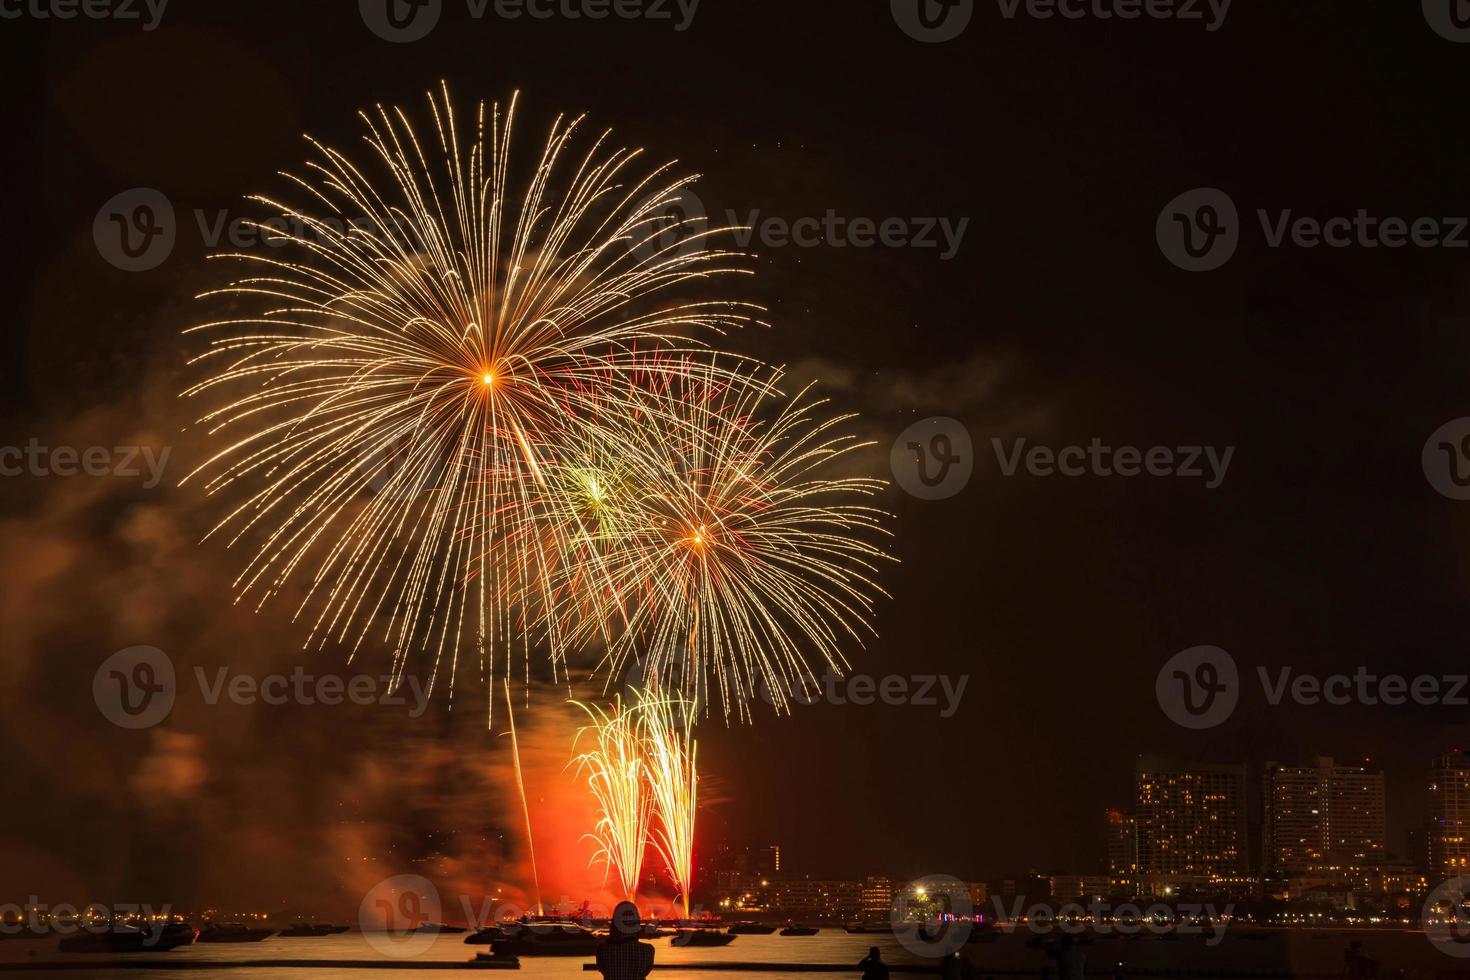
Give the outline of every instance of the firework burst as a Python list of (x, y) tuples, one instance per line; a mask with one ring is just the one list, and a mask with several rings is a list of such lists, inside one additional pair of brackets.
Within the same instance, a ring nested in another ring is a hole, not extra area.
[[(779, 711), (789, 709), (791, 693), (816, 681), (815, 663), (841, 672), (847, 663), (842, 647), (871, 633), (878, 565), (890, 556), (877, 545), (886, 515), (867, 502), (884, 487), (880, 480), (833, 475), (849, 454), (867, 445), (842, 429), (849, 416), (817, 417), (825, 403), (802, 391), (793, 401), (776, 403), (780, 372), (732, 385), (728, 373), (711, 361), (687, 361), (631, 391), (604, 425), (582, 431), (548, 481), (567, 487), (596, 486), (596, 521), (588, 520), (590, 493), (582, 492), (580, 510), (564, 511), (556, 524), (573, 529), (556, 537), (568, 545), (556, 567), (560, 590), (556, 616), (575, 645), (600, 645), (607, 678), (625, 676), (632, 662), (644, 678), (660, 678), (659, 686), (707, 709), (716, 691), (725, 716), (749, 717), (751, 700), (764, 692)], [(573, 489), (554, 494), (562, 503), (579, 499)]]
[(606, 380), (689, 363), (684, 357), (650, 359), (649, 353), (697, 351), (699, 334), (752, 323), (755, 308), (725, 300), (680, 300), (681, 287), (740, 269), (733, 253), (709, 247), (710, 229), (685, 219), (669, 224), (663, 214), (690, 178), (673, 179), (668, 166), (638, 171), (639, 150), (611, 149), (603, 132), (579, 158), (571, 147), (582, 120), (557, 118), (530, 174), (515, 180), (510, 137), (516, 107), (481, 104), (471, 120), (457, 115), (446, 89), (430, 101), (434, 127), (424, 139), (398, 108), (362, 113), (371, 162), (362, 166), (318, 141), (305, 177), (286, 174), (307, 202), (300, 206), (254, 197), (298, 232), (261, 227), (279, 247), (267, 254), (233, 253), (219, 258), (244, 264), (246, 274), (204, 297), (234, 306), (230, 316), (191, 328), (208, 336), (209, 349), (195, 359), (213, 370), (185, 396), (218, 399), (199, 422), (226, 444), (185, 480), (200, 477), (208, 494), (235, 493), (238, 501), (208, 534), (252, 549), (235, 584), (238, 600), (267, 601), (293, 579), (302, 582), (297, 614), (311, 617), (306, 646), (343, 643), (354, 656), (369, 635), (382, 637), (400, 675), (412, 654), (430, 661), (430, 689), (445, 671), (452, 691), (460, 652), (473, 647), (488, 682), (538, 642), (547, 646), (555, 675), (564, 649), (557, 617), (526, 611), (550, 596), (552, 556), (566, 553), (566, 543), (520, 530), (541, 524), (535, 501), (576, 485), (545, 479), (568, 433), (600, 424), (594, 413), (617, 412), (623, 388)]

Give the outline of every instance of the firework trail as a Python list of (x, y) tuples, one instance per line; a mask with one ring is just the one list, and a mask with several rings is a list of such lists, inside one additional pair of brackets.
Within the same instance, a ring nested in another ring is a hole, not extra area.
[(698, 334), (753, 323), (754, 307), (719, 299), (681, 300), (682, 287), (698, 284), (708, 294), (710, 277), (740, 271), (735, 254), (710, 247), (702, 223), (662, 217), (685, 183), (663, 167), (638, 171), (639, 150), (611, 149), (603, 132), (578, 159), (571, 146), (582, 119), (557, 118), (533, 168), (521, 179), (510, 150), (515, 106), (481, 105), (471, 120), (457, 115), (445, 87), (430, 103), (434, 127), (424, 139), (399, 108), (362, 113), (370, 161), (362, 166), (318, 141), (304, 177), (285, 174), (307, 201), (301, 208), (264, 197), (252, 198), (284, 218), (288, 230), (259, 226), (279, 249), (217, 256), (247, 269), (228, 287), (203, 294), (230, 315), (192, 328), (208, 338), (209, 349), (194, 359), (213, 371), (184, 395), (217, 399), (199, 421), (225, 445), (194, 472), (209, 494), (237, 494), (235, 504), (208, 534), (252, 549), (233, 588), (259, 606), (297, 580), (301, 595), (295, 613), (311, 617), (305, 645), (344, 644), (354, 657), (370, 633), (392, 648), (395, 675), (401, 676), (412, 654), (428, 660), (430, 691), (444, 670), (452, 693), (461, 651), (474, 649), (493, 704), (494, 678), (538, 642), (548, 648), (553, 677), (565, 665), (558, 619), (534, 610), (552, 595), (550, 548), (564, 553), (565, 543), (518, 531), (541, 521), (535, 504), (558, 491), (545, 477), (568, 433), (602, 423), (593, 413), (617, 412), (624, 388), (606, 380), (691, 363), (649, 354), (700, 350)]
[(637, 716), (643, 739), (645, 771), (650, 790), (655, 824), (650, 840), (664, 862), (666, 872), (677, 888), (686, 920), (690, 914), (690, 901), (693, 879), (693, 851), (697, 796), (696, 742), (693, 734), (695, 705), (683, 700), (647, 695), (638, 701)]
[(589, 715), (590, 723), (576, 733), (574, 748), (590, 734), (592, 746), (575, 755), (572, 761), (579, 773), (586, 776), (589, 790), (598, 804), (599, 816), (591, 835), (600, 848), (592, 860), (603, 863), (605, 872), (615, 872), (624, 898), (635, 900), (649, 836), (649, 826), (653, 803), (646, 777), (644, 748), (634, 710), (625, 707), (619, 699), (609, 710), (576, 702)]
[(824, 403), (801, 391), (794, 400), (777, 402), (780, 372), (736, 383), (713, 361), (684, 360), (680, 369), (666, 369), (619, 394), (619, 408), (603, 425), (579, 432), (547, 479), (557, 490), (552, 523), (565, 548), (555, 566), (558, 601), (555, 614), (573, 646), (601, 647), (606, 678), (625, 676), (631, 663), (646, 678), (662, 678), (657, 686), (706, 708), (716, 691), (725, 717), (751, 718), (750, 701), (764, 690), (778, 711), (789, 710), (792, 693), (818, 681), (813, 662), (840, 672), (848, 664), (841, 648), (848, 639), (860, 645), (871, 629), (878, 565), (891, 556), (877, 544), (887, 515), (866, 502), (884, 487), (880, 480), (832, 475), (845, 456), (866, 445), (842, 429), (849, 416), (817, 417)]

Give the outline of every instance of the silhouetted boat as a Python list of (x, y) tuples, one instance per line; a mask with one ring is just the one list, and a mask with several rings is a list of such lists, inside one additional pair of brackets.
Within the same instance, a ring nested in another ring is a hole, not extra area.
[(127, 925), (116, 925), (104, 932), (83, 931), (60, 939), (58, 949), (63, 952), (100, 953), (154, 952), (169, 950), (194, 943), (198, 932), (188, 923), (167, 923), (159, 927), (151, 927), (146, 930)]
[(770, 935), (776, 932), (776, 926), (750, 922), (733, 923), (727, 930), (728, 935)]
[(338, 928), (327, 924), (317, 923), (295, 922), (279, 932), (279, 937), (286, 938), (321, 937), (335, 932), (346, 931), (346, 927)]
[(818, 927), (799, 926), (793, 925), (780, 930), (778, 935), (785, 936), (811, 936), (816, 935), (819, 931)]
[(467, 932), (466, 927), (455, 926), (442, 923), (424, 923), (416, 928), (415, 933), (444, 934), (461, 934)]
[(545, 955), (590, 956), (605, 941), (604, 937), (578, 924), (569, 922), (553, 923), (536, 922), (503, 929), (503, 937), (491, 940), (491, 952), (497, 956)]
[(845, 931), (850, 934), (891, 934), (893, 929), (890, 923), (859, 923), (846, 924)]
[(671, 945), (685, 947), (718, 947), (727, 945), (734, 941), (739, 934), (733, 934), (729, 932), (720, 932), (713, 930), (695, 929), (693, 930), (679, 930), (671, 939)]
[(470, 968), (489, 969), (520, 969), (519, 959), (516, 955), (488, 953), (479, 953), (469, 961)]
[(204, 924), (196, 940), (201, 943), (237, 943), (258, 942), (275, 935), (276, 930), (272, 928), (252, 928), (236, 922), (216, 923)]

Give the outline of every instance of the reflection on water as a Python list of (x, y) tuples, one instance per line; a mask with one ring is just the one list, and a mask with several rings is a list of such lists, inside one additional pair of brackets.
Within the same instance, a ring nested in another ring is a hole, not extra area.
[[(1335, 976), (1342, 974), (1344, 952), (1354, 938), (1362, 943), (1362, 953), (1380, 963), (1380, 977), (1401, 970), (1410, 976), (1433, 977), (1438, 970), (1470, 970), (1470, 960), (1453, 958), (1434, 948), (1422, 934), (1402, 932), (1273, 932), (1230, 930), (1216, 946), (1208, 946), (1206, 934), (1167, 941), (1145, 934), (1135, 939), (1095, 936), (1085, 945), (1089, 976), (1111, 977), (1121, 963), (1126, 973), (1184, 976), (1193, 973), (1218, 975)], [(157, 975), (184, 980), (248, 975), (284, 980), (330, 980), (335, 977), (369, 978), (414, 976), (401, 970), (282, 967), (231, 971), (179, 969), (178, 964), (264, 960), (346, 960), (380, 962), (393, 959), (376, 950), (360, 933), (297, 939), (277, 937), (250, 944), (198, 945), (156, 955), (174, 967), (166, 971), (130, 970), (61, 972), (24, 971), (0, 976), (136, 978)], [(729, 946), (716, 948), (677, 948), (664, 938), (654, 942), (658, 964), (737, 963), (829, 963), (856, 964), (871, 944), (881, 946), (885, 959), (896, 965), (927, 963), (904, 950), (891, 936), (849, 935), (839, 929), (825, 929), (812, 937), (741, 936)], [(965, 947), (965, 954), (977, 964), (977, 975), (1040, 975), (1047, 958), (1041, 942), (1031, 933), (1019, 932)], [(58, 953), (55, 941), (10, 940), (0, 943), (0, 962), (10, 967), (27, 962), (67, 961), (84, 963), (107, 958)], [(581, 958), (523, 958), (518, 976), (538, 978), (585, 978)], [(444, 935), (411, 960), (462, 964), (487, 947), (465, 945), (461, 935)], [(717, 980), (737, 973), (680, 969), (678, 980)], [(772, 980), (813, 974), (779, 971), (759, 974)]]

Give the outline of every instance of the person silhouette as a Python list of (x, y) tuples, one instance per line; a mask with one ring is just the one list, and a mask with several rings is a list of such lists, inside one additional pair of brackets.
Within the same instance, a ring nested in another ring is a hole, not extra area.
[(615, 908), (611, 919), (608, 939), (596, 951), (596, 967), (605, 980), (644, 980), (652, 970), (655, 952), (652, 945), (640, 941), (641, 923), (637, 908), (632, 902), (624, 901)]
[(890, 971), (887, 965), (882, 961), (880, 949), (876, 946), (871, 946), (867, 957), (858, 963), (859, 967), (863, 969), (862, 980), (889, 980)]
[(1085, 976), (1085, 953), (1076, 944), (1074, 937), (1069, 934), (1063, 936), (1057, 948), (1047, 950), (1047, 956), (1057, 963), (1058, 980), (1082, 980)]

